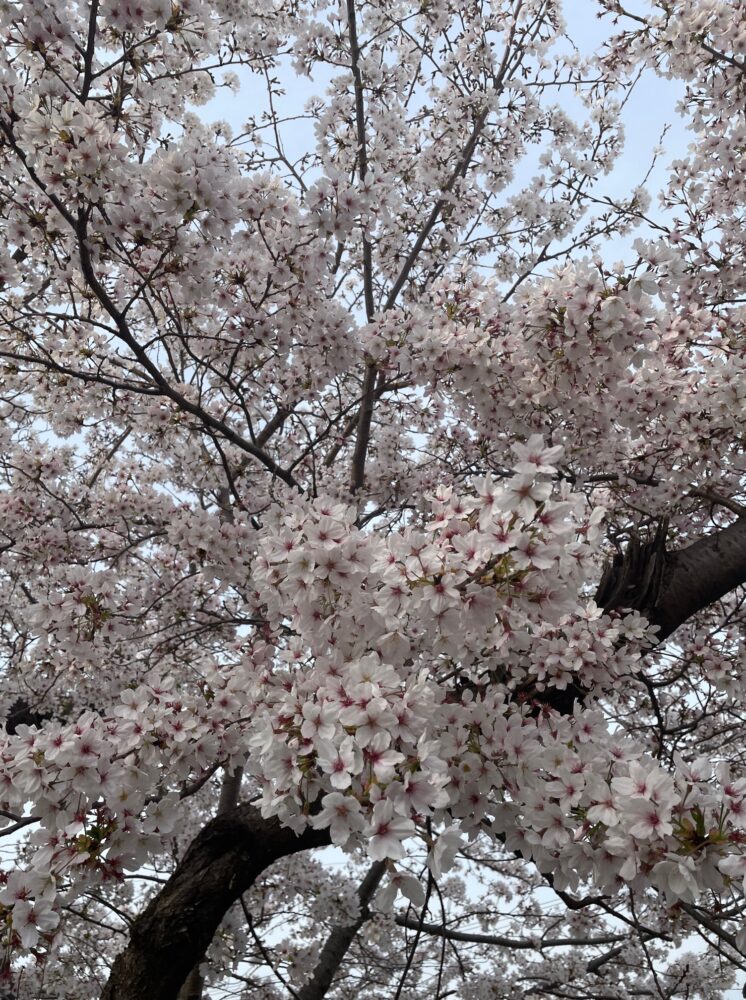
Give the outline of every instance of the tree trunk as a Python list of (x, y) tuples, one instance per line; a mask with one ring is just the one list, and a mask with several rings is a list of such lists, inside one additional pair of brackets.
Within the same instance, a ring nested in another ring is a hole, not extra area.
[[(220, 794), (217, 815), (225, 815), (237, 807), (239, 801), (243, 770), (241, 766), (230, 772), (226, 771), (223, 777)], [(177, 1000), (203, 1000), (203, 993), (204, 981), (201, 974), (198, 961), (187, 977), (178, 995)]]
[(187, 977), (178, 994), (177, 1000), (202, 1000), (202, 993), (204, 982), (199, 970), (199, 966), (195, 965)]
[(132, 925), (128, 947), (116, 959), (100, 1000), (177, 1000), (179, 991), (198, 960), (203, 956), (227, 910), (273, 862), (297, 852), (328, 845), (330, 841), (328, 831), (307, 830), (299, 836), (281, 825), (277, 819), (265, 820), (252, 805), (244, 805), (209, 822), (189, 847), (183, 859), (165, 886)]

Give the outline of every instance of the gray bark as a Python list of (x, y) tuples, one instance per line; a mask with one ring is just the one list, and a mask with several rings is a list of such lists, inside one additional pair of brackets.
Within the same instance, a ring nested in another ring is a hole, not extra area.
[(626, 607), (638, 610), (654, 625), (658, 626), (657, 641), (662, 642), (696, 613), (709, 606), (746, 581), (746, 518), (740, 518), (729, 526), (714, 532), (681, 549), (669, 551), (665, 545), (666, 522), (662, 521), (654, 538), (643, 544), (633, 538), (624, 553), (607, 566), (596, 594), (596, 602), (607, 610)]

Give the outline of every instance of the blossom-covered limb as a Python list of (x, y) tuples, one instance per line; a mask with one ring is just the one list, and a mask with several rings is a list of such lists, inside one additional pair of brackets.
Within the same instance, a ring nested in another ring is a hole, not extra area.
[(306, 830), (300, 837), (274, 820), (264, 820), (252, 805), (244, 805), (211, 821), (192, 843), (168, 883), (133, 924), (127, 948), (116, 959), (100, 1000), (140, 1000), (147, 996), (157, 996), (163, 1000), (174, 999), (194, 965), (195, 957), (203, 954), (228, 909), (268, 866), (285, 856), (329, 844), (328, 834), (324, 831)]

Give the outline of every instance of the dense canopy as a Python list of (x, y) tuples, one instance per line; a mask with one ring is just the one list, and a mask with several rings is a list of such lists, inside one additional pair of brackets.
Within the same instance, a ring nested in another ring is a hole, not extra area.
[[(744, 614), (746, 571), (746, 230), (746, 6), (730, 0), (534, 0), (0, 0), (0, 655), (4, 679), (0, 696), (0, 983), (17, 1000), (316, 1000), (353, 1000), (721, 998), (740, 992), (746, 961), (746, 752)], [(692, 145), (673, 162), (652, 134), (634, 178), (616, 172), (636, 93), (653, 101), (673, 81)], [(214, 97), (234, 90), (243, 127), (216, 120)]]

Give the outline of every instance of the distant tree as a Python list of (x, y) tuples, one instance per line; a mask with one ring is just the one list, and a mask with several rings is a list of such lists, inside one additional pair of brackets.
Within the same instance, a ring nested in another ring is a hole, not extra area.
[[(0, 72), (0, 645), (3, 667), (0, 809), (6, 839), (0, 878), (0, 979), (11, 997), (103, 1000), (537, 998), (723, 998), (746, 966), (746, 732), (744, 622), (746, 567), (746, 336), (744, 332), (746, 172), (746, 7), (736, 1), (572, 2), (572, 17), (601, 15), (609, 40), (588, 59), (571, 43), (559, 0), (254, 0), (2, 0)], [(641, 78), (655, 101), (655, 74), (680, 79), (693, 143), (653, 209), (643, 164), (638, 187), (621, 200), (603, 186), (622, 148), (626, 101)], [(240, 83), (248, 121), (240, 134), (189, 109)]]

